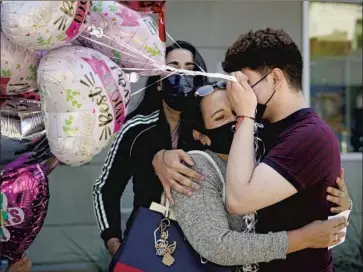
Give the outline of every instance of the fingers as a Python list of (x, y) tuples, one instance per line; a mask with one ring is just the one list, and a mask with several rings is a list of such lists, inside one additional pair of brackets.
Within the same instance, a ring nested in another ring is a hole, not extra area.
[(197, 172), (184, 165), (180, 164), (179, 173), (180, 173), (192, 179), (203, 181), (204, 179), (204, 177)]
[(183, 175), (178, 173), (176, 173), (174, 177), (174, 181), (176, 181), (176, 182), (190, 190), (198, 190), (200, 187), (200, 185), (195, 182), (194, 182)]
[(342, 216), (343, 217), (334, 218), (326, 221), (329, 222), (330, 227), (331, 226), (333, 226), (333, 228), (334, 232), (338, 232), (347, 227), (348, 223), (346, 218)]
[(347, 191), (344, 179), (341, 179), (339, 176), (336, 181), (337, 184), (340, 190), (344, 192), (348, 192)]
[(170, 186), (164, 186), (164, 189), (165, 195), (169, 202), (172, 207), (174, 204), (174, 200), (171, 193), (171, 189)]
[(238, 83), (240, 83), (243, 87), (245, 90), (246, 91), (252, 91), (252, 89), (251, 87), (248, 83), (248, 77), (241, 72), (236, 72), (235, 76), (237, 79)]
[(341, 168), (340, 177), (340, 179), (344, 180), (344, 168)]
[(24, 267), (20, 268), (22, 269), (18, 271), (26, 272), (30, 272), (31, 270), (32, 265), (31, 261), (28, 261)]
[(20, 267), (25, 265), (29, 260), (27, 255), (24, 255), (19, 261), (14, 264), (15, 265), (17, 266), (15, 267)]
[(195, 165), (193, 160), (192, 159), (189, 154), (182, 150), (179, 150), (179, 153), (180, 159), (190, 166), (194, 166)]
[(346, 233), (344, 232), (338, 232), (340, 233), (335, 233), (332, 238), (331, 241), (328, 246), (334, 246), (338, 244), (343, 240), (346, 235)]
[(338, 214), (345, 211), (346, 210), (341, 207), (333, 207), (329, 210), (333, 213), (334, 213)]
[(22, 259), (15, 263), (10, 266), (8, 271), (11, 272), (24, 272), (31, 271), (32, 262), (31, 264), (31, 262), (26, 255), (22, 258)]
[(338, 197), (333, 197), (335, 196), (328, 195), (326, 198), (328, 201), (336, 204), (340, 206), (342, 206), (343, 202), (342, 204), (342, 198)]
[(328, 193), (333, 196), (337, 197), (341, 197), (343, 196), (343, 192), (340, 190), (332, 187), (328, 187), (327, 190)]
[(192, 197), (192, 192), (185, 187), (181, 185), (177, 182), (173, 180), (173, 181), (170, 182), (171, 188), (176, 191), (180, 193), (190, 197), (191, 195)]
[(339, 187), (342, 191), (347, 192), (347, 190), (344, 177), (344, 168), (341, 168), (340, 178), (339, 176), (336, 181), (336, 182)]

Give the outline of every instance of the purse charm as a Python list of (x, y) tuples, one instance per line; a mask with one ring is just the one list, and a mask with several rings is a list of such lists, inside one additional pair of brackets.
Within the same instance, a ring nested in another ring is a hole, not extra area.
[[(167, 229), (170, 225), (170, 220), (167, 218), (163, 218), (160, 223), (158, 227), (154, 232), (155, 247), (156, 251), (156, 255), (159, 256), (163, 257), (162, 262), (165, 266), (170, 266), (174, 263), (175, 259), (172, 255), (174, 252), (176, 248), (176, 241), (169, 245), (168, 238), (168, 231)], [(157, 239), (157, 235), (159, 231), (159, 237), (161, 238)]]

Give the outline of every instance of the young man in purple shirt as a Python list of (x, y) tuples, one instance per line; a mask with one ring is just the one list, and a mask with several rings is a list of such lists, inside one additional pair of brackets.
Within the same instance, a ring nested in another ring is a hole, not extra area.
[[(301, 54), (297, 46), (288, 34), (282, 30), (267, 28), (243, 35), (227, 50), (224, 66), (226, 72), (235, 72), (238, 82), (229, 82), (227, 88), (228, 94), (236, 113), (240, 117), (229, 156), (227, 171), (227, 208), (230, 213), (241, 214), (258, 211), (258, 221), (255, 232), (262, 233), (296, 229), (315, 220), (326, 220), (331, 214), (332, 204), (326, 200), (326, 190), (328, 186), (333, 186), (341, 168), (339, 145), (333, 132), (307, 104), (304, 98), (301, 85), (303, 64)], [(334, 272), (331, 253), (328, 249), (306, 249), (287, 256), (286, 260), (279, 260), (261, 264), (259, 271), (314, 272)], [(254, 135), (254, 119), (260, 123), (262, 118), (268, 121), (261, 136), (265, 146), (264, 157), (255, 168)]]

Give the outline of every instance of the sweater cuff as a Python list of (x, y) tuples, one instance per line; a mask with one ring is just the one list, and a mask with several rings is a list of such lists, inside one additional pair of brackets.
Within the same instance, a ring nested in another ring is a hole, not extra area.
[[(286, 231), (280, 231), (282, 232), (272, 233), (274, 234), (272, 239), (273, 239), (271, 251), (275, 252), (274, 253), (274, 259), (286, 259), (288, 248), (288, 235)], [(272, 232), (268, 233), (271, 234), (271, 233)]]

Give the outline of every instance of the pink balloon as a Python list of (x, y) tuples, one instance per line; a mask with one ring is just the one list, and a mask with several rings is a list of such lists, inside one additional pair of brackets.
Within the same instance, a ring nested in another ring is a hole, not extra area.
[[(141, 75), (148, 76), (162, 74), (160, 69), (165, 63), (165, 41), (162, 40), (158, 26), (152, 18), (150, 14), (140, 13), (123, 5), (116, 2), (94, 1), (92, 4), (92, 11), (90, 20), (90, 24), (102, 29), (104, 36), (98, 38), (90, 33), (89, 29), (85, 30), (78, 39), (85, 46), (95, 49), (109, 57), (117, 64), (123, 67), (132, 69)], [(157, 63), (157, 68), (154, 64), (152, 63)]]
[(0, 194), (0, 209), (1, 217), (0, 240), (2, 244), (2, 255), (13, 261), (19, 260), (35, 239), (42, 227), (47, 213), (49, 196), (48, 180), (46, 175), (40, 163), (12, 170), (1, 175)]

